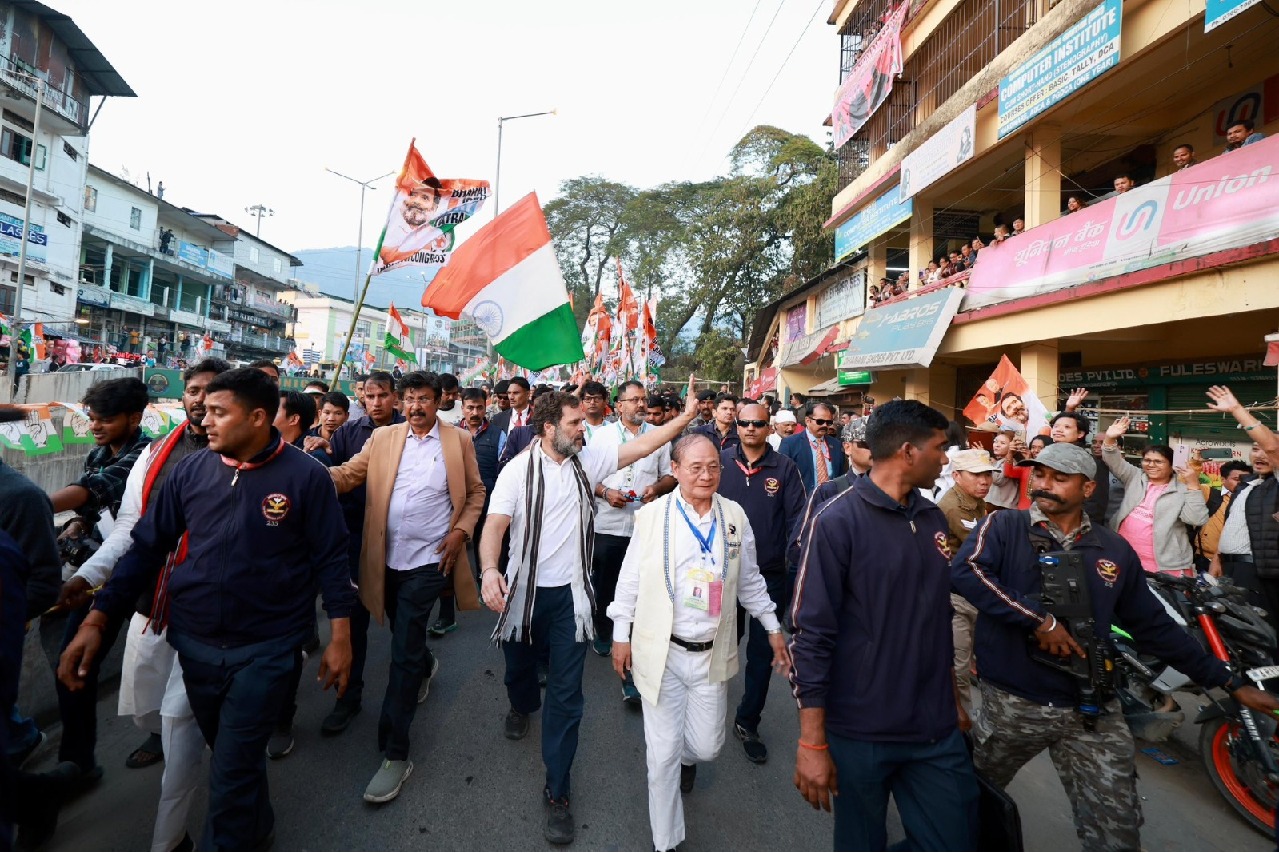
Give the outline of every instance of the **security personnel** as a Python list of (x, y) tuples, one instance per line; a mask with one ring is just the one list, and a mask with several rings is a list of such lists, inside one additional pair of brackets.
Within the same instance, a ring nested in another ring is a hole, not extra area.
[(1051, 538), (1059, 549), (1082, 553), (1096, 625), (1122, 624), (1142, 649), (1162, 658), (1205, 688), (1224, 687), (1239, 703), (1267, 714), (1279, 708), (1279, 700), (1251, 686), (1201, 649), (1169, 616), (1147, 586), (1139, 557), (1120, 535), (1089, 519), (1082, 507), (1095, 487), (1096, 463), (1087, 449), (1061, 441), (1045, 447), (1036, 458), (1018, 463), (1031, 468), (1031, 510), (997, 512), (986, 517), (964, 543), (952, 566), (952, 585), (979, 610), (975, 651), (981, 674), (982, 706), (974, 726), (976, 767), (999, 786), (1006, 786), (1022, 766), (1047, 747), (1072, 803), (1077, 834), (1085, 850), (1139, 850), (1141, 815), (1135, 784), (1134, 743), (1117, 699), (1105, 697), (1101, 716), (1085, 718), (1077, 709), (1078, 692), (1073, 676), (1033, 659), (1031, 638), (1044, 653), (1085, 655), (1069, 631), (1036, 598), (1042, 586), (1032, 534)]
[[(794, 462), (774, 450), (768, 443), (769, 415), (767, 408), (759, 404), (747, 404), (738, 415), (736, 425), (740, 443), (737, 447), (721, 451), (721, 473), (718, 494), (740, 505), (745, 512), (755, 538), (759, 570), (767, 585), (767, 591), (779, 614), (788, 609), (791, 596), (787, 570), (786, 549), (789, 532), (798, 524), (805, 507), (804, 486)], [(768, 693), (773, 653), (768, 632), (759, 620), (752, 619), (746, 653), (745, 689), (734, 719), (734, 733), (743, 744), (746, 756), (752, 763), (761, 764), (767, 760), (767, 749), (757, 732)], [(746, 613), (739, 609), (737, 623), (738, 643), (746, 626)]]
[[(207, 822), (201, 849), (254, 849), (270, 845), (275, 830), (266, 777), (266, 746), (313, 623), (315, 592), (321, 589), (333, 636), (322, 658), (320, 674), (344, 692), (351, 667), (350, 614), (356, 599), (346, 563), (347, 533), (329, 474), (301, 451), (285, 443), (271, 424), (279, 403), (277, 384), (255, 368), (240, 368), (219, 375), (206, 386), (206, 448), (186, 458), (166, 479), (133, 530), (133, 546), (121, 559), (59, 663), (59, 677), (70, 689), (80, 689), (102, 644), (102, 629), (110, 619), (131, 612), (141, 592), (155, 586), (160, 607), (167, 601), (168, 641), (177, 651), (190, 706), (212, 752)], [(186, 553), (179, 570), (165, 573), (167, 558), (176, 548)]]

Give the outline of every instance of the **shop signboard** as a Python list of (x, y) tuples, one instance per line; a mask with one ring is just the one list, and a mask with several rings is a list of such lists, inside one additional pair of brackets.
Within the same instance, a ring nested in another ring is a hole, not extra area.
[(863, 247), (876, 237), (910, 218), (913, 211), (913, 203), (911, 199), (900, 200), (898, 187), (893, 187), (875, 199), (854, 216), (837, 227), (835, 237), (835, 261), (839, 262)]
[[(23, 219), (0, 212), (0, 254), (19, 256), (21, 249)], [(42, 226), (33, 224), (27, 232), (27, 259), (46, 264), (48, 238)]]
[(868, 310), (842, 355), (840, 366), (852, 370), (928, 367), (963, 298), (963, 291), (952, 286), (901, 301)]
[(1205, 32), (1209, 32), (1257, 4), (1262, 0), (1207, 0), (1205, 12)]
[(1033, 119), (1078, 91), (1119, 62), (1122, 12), (1122, 0), (1106, 0), (1002, 79), (998, 88), (998, 138), (1002, 140)]
[(807, 303), (800, 303), (787, 311), (786, 318), (786, 335), (785, 342), (789, 343), (802, 337), (806, 334), (807, 309)]
[(847, 273), (819, 295), (817, 302), (817, 326), (823, 328), (864, 313), (866, 304), (866, 270), (864, 267)]
[(1279, 230), (1279, 137), (1271, 137), (1188, 168), (1030, 230), (1011, 240), (982, 249), (968, 281), (965, 310), (1070, 287), (1109, 277), (1271, 240)]
[(903, 201), (912, 197), (946, 175), (973, 156), (976, 121), (976, 105), (973, 104), (903, 159), (900, 172), (899, 199)]
[(1262, 356), (1252, 357), (1230, 357), (1140, 366), (1091, 368), (1060, 372), (1058, 382), (1059, 387), (1111, 388), (1154, 385), (1197, 384), (1206, 387), (1212, 384), (1226, 384), (1253, 381), (1275, 381), (1275, 370), (1265, 367)]
[(231, 257), (189, 242), (179, 241), (178, 258), (182, 261), (222, 277), (231, 278), (233, 274), (233, 262)]

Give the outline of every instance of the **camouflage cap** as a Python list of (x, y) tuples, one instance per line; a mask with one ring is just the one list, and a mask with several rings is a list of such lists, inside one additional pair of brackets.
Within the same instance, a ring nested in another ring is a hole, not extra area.
[(1096, 479), (1096, 461), (1089, 451), (1075, 444), (1064, 442), (1058, 442), (1047, 445), (1034, 459), (1024, 460), (1018, 463), (1019, 468), (1041, 465), (1066, 474), (1081, 474), (1090, 480)]

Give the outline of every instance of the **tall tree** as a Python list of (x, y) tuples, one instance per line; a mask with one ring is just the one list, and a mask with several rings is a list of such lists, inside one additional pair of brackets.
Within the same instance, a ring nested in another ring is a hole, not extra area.
[(595, 295), (599, 293), (604, 274), (617, 250), (615, 243), (625, 210), (636, 195), (635, 188), (594, 176), (583, 176), (561, 182), (559, 195), (543, 207), (554, 240), (555, 250), (570, 291), (574, 294), (577, 311), (583, 320)]

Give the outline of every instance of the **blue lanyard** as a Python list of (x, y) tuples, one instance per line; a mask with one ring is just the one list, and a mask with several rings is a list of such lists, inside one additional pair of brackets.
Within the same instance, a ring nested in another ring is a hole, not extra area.
[(698, 542), (701, 552), (709, 557), (711, 564), (714, 565), (713, 544), (717, 532), (718, 518), (713, 517), (711, 528), (708, 535), (703, 536), (697, 526), (692, 522), (682, 504), (677, 500), (676, 505), (688, 527)]

